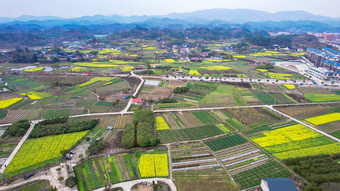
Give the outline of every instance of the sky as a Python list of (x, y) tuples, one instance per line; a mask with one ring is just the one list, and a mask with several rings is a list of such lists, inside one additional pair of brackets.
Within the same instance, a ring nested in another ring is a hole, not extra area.
[(86, 16), (90, 16), (98, 14), (105, 15), (121, 15), (125, 16), (136, 15), (163, 15), (176, 12), (180, 13), (206, 9), (221, 8), (236, 9), (240, 8), (245, 9), (252, 9), (266, 11), (272, 13), (282, 11), (288, 11), (301, 10), (315, 14), (333, 17), (340, 17), (340, 13), (339, 9), (340, 5), (340, 0), (0, 0), (0, 17), (17, 17), (23, 15), (46, 16), (57, 16), (67, 18)]

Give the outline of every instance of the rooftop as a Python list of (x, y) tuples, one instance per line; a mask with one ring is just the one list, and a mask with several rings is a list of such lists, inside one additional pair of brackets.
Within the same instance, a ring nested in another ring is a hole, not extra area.
[(287, 178), (263, 178), (265, 179), (261, 179), (266, 182), (268, 187), (270, 191), (297, 191), (297, 189), (293, 181)]

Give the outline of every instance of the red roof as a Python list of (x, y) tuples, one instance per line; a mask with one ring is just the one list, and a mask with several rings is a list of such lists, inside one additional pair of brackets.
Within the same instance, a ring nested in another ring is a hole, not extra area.
[(143, 101), (140, 99), (132, 99), (132, 103), (133, 102), (139, 103)]

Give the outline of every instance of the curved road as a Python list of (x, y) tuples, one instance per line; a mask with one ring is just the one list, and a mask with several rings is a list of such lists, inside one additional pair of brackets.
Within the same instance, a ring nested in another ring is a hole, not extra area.
[[(164, 178), (150, 178), (148, 179), (142, 179), (130, 181), (120, 183), (112, 185), (111, 188), (116, 188), (120, 187), (123, 188), (124, 191), (131, 191), (132, 187), (136, 184), (138, 184), (144, 182), (160, 181), (164, 182), (170, 186), (171, 191), (177, 191), (177, 189), (175, 185), (172, 180)], [(103, 191), (106, 189), (104, 188), (105, 187), (94, 190), (95, 191)]]

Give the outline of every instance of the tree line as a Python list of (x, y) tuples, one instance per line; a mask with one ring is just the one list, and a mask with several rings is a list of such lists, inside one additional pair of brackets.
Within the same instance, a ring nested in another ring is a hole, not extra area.
[(141, 147), (153, 146), (159, 144), (160, 140), (156, 137), (155, 133), (154, 124), (154, 115), (152, 111), (146, 110), (139, 110), (141, 111), (136, 111), (133, 116), (133, 123), (127, 123), (124, 128), (124, 131), (121, 143), (123, 146), (128, 148), (140, 146)]

